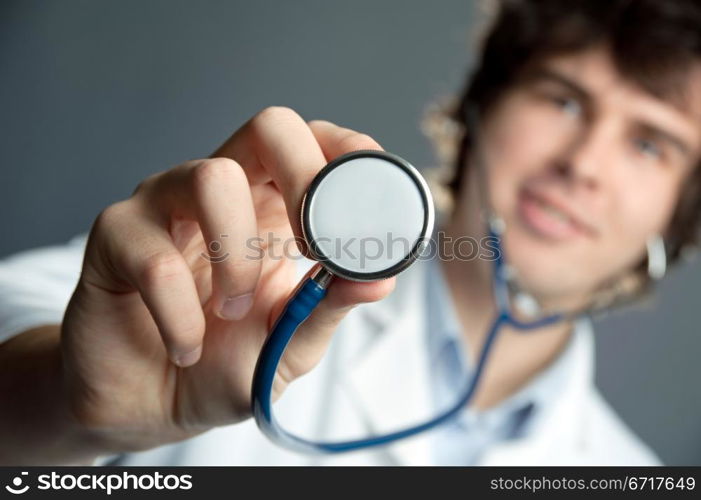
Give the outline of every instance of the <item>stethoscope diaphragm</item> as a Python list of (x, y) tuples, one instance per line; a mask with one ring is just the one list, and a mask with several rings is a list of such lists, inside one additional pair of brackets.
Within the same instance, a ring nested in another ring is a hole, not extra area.
[(303, 233), (313, 257), (330, 273), (350, 280), (369, 281), (388, 278), (404, 270), (419, 256), (432, 232), (434, 221), (433, 201), (427, 184), (415, 167), (396, 155), (382, 151), (362, 150), (340, 156), (324, 167), (316, 176), (310, 185), (303, 200), (301, 213)]

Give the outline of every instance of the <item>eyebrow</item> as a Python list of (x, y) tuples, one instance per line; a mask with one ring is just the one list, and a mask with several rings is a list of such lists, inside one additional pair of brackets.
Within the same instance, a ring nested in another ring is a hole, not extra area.
[(669, 143), (679, 151), (683, 155), (689, 159), (692, 158), (691, 150), (685, 141), (681, 140), (675, 135), (668, 132), (648, 123), (642, 123), (642, 129), (654, 136)]
[[(592, 102), (592, 93), (570, 78), (558, 72), (548, 68), (540, 67), (528, 72), (525, 76), (525, 81), (529, 83), (541, 81), (550, 81), (558, 84), (566, 88), (582, 100), (588, 103)], [(645, 120), (638, 120), (638, 126), (645, 131), (661, 140), (667, 142), (677, 149), (681, 154), (689, 159), (693, 156), (690, 148), (687, 143), (676, 135), (665, 130)]]
[(557, 83), (571, 91), (583, 100), (590, 101), (593, 95), (586, 89), (575, 81), (564, 75), (554, 70), (542, 67), (540, 67), (530, 71), (525, 75), (524, 79), (527, 83), (531, 83), (541, 81), (549, 81)]

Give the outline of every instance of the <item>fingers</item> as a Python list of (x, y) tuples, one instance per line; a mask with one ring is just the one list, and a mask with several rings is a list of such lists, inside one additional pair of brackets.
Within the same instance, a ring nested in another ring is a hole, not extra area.
[(168, 230), (173, 218), (187, 218), (198, 222), (208, 247), (212, 273), (212, 302), (214, 311), (222, 318), (232, 320), (240, 319), (250, 310), (262, 263), (247, 253), (247, 242), (258, 236), (255, 212), (247, 179), (240, 166), (231, 159), (221, 158), (187, 163), (142, 184), (131, 200), (110, 206), (99, 219), (102, 237), (112, 269), (138, 291), (157, 325), (170, 358), (178, 365), (187, 366), (199, 360), (205, 325), (204, 315), (191, 269), (173, 242)]
[[(205, 326), (204, 314), (190, 268), (173, 242), (169, 231), (172, 221), (179, 218), (197, 220), (208, 248), (212, 272), (212, 308), (222, 319), (239, 320), (250, 310), (262, 267), (261, 259), (250, 256), (248, 243), (259, 236), (251, 186), (273, 181), (284, 199), (288, 218), (297, 240), (302, 241), (299, 212), (305, 191), (318, 171), (330, 160), (347, 152), (360, 149), (382, 149), (370, 136), (321, 121), (307, 123), (295, 112), (287, 108), (272, 107), (258, 113), (238, 131), (209, 159), (190, 162), (145, 181), (135, 192), (132, 199), (109, 207), (99, 218), (99, 231), (107, 231), (101, 240), (115, 284), (124, 279), (138, 291), (157, 325), (170, 358), (183, 367), (196, 362), (200, 355)], [(393, 279), (372, 283), (359, 283), (338, 279), (328, 296), (305, 324), (295, 343), (322, 351), (333, 328), (354, 304), (383, 298), (395, 284)]]
[[(317, 120), (307, 123), (293, 111), (285, 108), (270, 108), (258, 114), (224, 144), (214, 155), (234, 158), (240, 162), (251, 184), (273, 181), (280, 190), (284, 198), (291, 227), (299, 240), (302, 236), (299, 218), (301, 201), (308, 186), (318, 171), (328, 162), (341, 155), (352, 151), (369, 149), (382, 150), (381, 146), (369, 136), (327, 121)], [(352, 307), (360, 303), (380, 300), (390, 293), (395, 284), (395, 278), (369, 283), (354, 282), (337, 278), (326, 297), (296, 333), (281, 365), (287, 374), (284, 378), (293, 379), (305, 372), (321, 357), (336, 326)], [(307, 256), (304, 248), (299, 249)]]
[(181, 367), (191, 365), (199, 359), (205, 328), (205, 320), (192, 274), (182, 255), (173, 244), (170, 236), (160, 223), (152, 219), (127, 202), (121, 202), (107, 208), (98, 218), (95, 225), (101, 252), (106, 260), (107, 269), (116, 270), (119, 279), (127, 282), (138, 291), (156, 324), (170, 359)]
[[(336, 277), (326, 296), (303, 324), (299, 327), (286, 351), (279, 368), (282, 379), (288, 382), (302, 375), (312, 368), (321, 358), (327, 347), (333, 333), (338, 325), (352, 308), (359, 304), (381, 300), (391, 293), (396, 284), (396, 277), (374, 282), (357, 282)], [(327, 162), (351, 151), (364, 150), (382, 150), (381, 146), (370, 136), (323, 120), (312, 120), (308, 125)]]
[(327, 160), (330, 161), (339, 156), (348, 152), (366, 149), (373, 150), (382, 150), (383, 148), (370, 136), (348, 128), (341, 127), (331, 122), (323, 120), (312, 120), (308, 125), (315, 137)]
[[(348, 152), (363, 149), (383, 149), (376, 141), (367, 135), (320, 120), (307, 123), (292, 109), (281, 107), (270, 107), (260, 112), (251, 119), (215, 152), (215, 158), (200, 168), (199, 205), (205, 209), (200, 216), (204, 221), (207, 240), (212, 242), (223, 228), (253, 217), (254, 209), (250, 197), (250, 185), (273, 181), (283, 196), (289, 221), (297, 242), (303, 241), (299, 212), (304, 194), (313, 178), (329, 160)], [(246, 262), (239, 257), (235, 244), (244, 249), (244, 238), (256, 236), (255, 228), (244, 223), (238, 237), (230, 239), (224, 253), (230, 253), (234, 258), (218, 266), (218, 275), (212, 274), (218, 289), (215, 294), (221, 317), (237, 319), (239, 311), (252, 290), (260, 272), (260, 262)], [(233, 168), (236, 174), (242, 173), (235, 165), (239, 165), (249, 184), (226, 173)], [(226, 214), (226, 219), (206, 221), (210, 213)], [(231, 210), (241, 209), (247, 207), (240, 217), (233, 217)], [(236, 179), (239, 186), (246, 186), (247, 194), (242, 189), (233, 189)], [(304, 244), (299, 247), (303, 255), (310, 256)], [(224, 210), (221, 204), (229, 199), (230, 210)], [(219, 182), (208, 183), (209, 178)]]
[(204, 255), (211, 263), (213, 289), (212, 298), (215, 313), (224, 319), (237, 320), (245, 316), (253, 302), (253, 296), (261, 271), (262, 261), (250, 252), (249, 244), (259, 235), (249, 181), (239, 164), (229, 158), (216, 158), (187, 164), (168, 173), (149, 192), (151, 206), (156, 206), (165, 224), (173, 214), (198, 220), (210, 255)]
[[(241, 164), (252, 185), (272, 181), (280, 191), (284, 199), (290, 226), (300, 242), (302, 235), (299, 213), (304, 193), (315, 175), (326, 163), (323, 153), (307, 124), (298, 114), (289, 108), (279, 107), (271, 107), (263, 110), (252, 118), (215, 152), (214, 156), (230, 157)], [(300, 251), (306, 254), (306, 249), (301, 246)]]
[[(303, 241), (299, 213), (304, 194), (315, 175), (330, 160), (341, 154), (360, 149), (382, 149), (377, 143), (367, 135), (339, 127), (329, 122), (312, 122), (308, 124), (292, 109), (281, 107), (271, 107), (260, 112), (250, 120), (215, 152), (213, 156), (221, 156), (235, 159), (243, 168), (251, 185), (272, 181), (282, 193), (291, 227), (298, 241)], [(305, 255), (309, 255), (306, 248), (300, 247), (300, 251)]]

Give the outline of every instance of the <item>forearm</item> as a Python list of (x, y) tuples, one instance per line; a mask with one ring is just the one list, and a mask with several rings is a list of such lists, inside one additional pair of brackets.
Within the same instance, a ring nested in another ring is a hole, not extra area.
[(29, 330), (0, 344), (0, 465), (60, 465), (91, 464), (101, 451), (98, 443), (83, 431), (71, 414), (63, 385), (59, 325), (49, 325)]

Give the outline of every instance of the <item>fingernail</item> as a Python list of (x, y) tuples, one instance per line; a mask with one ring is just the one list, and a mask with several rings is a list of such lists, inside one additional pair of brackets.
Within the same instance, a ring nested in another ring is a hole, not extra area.
[(201, 345), (195, 349), (184, 354), (178, 355), (175, 356), (174, 361), (176, 365), (183, 367), (189, 366), (195, 363), (199, 359), (202, 349)]
[(220, 311), (220, 314), (222, 318), (230, 320), (238, 320), (244, 317), (249, 310), (252, 304), (252, 292), (234, 297), (228, 298), (224, 303)]

